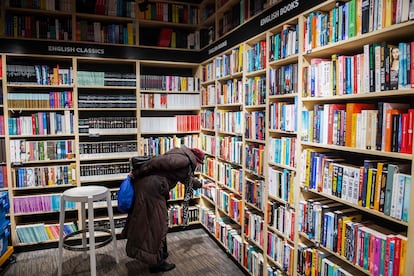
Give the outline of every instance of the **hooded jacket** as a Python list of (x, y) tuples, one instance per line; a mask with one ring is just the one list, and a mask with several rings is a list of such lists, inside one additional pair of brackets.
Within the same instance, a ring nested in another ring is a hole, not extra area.
[(163, 155), (156, 156), (142, 165), (134, 173), (134, 187), (135, 193), (133, 207), (128, 217), (128, 221), (124, 231), (127, 236), (126, 252), (129, 257), (138, 259), (149, 264), (155, 264), (159, 262), (162, 249), (162, 241), (168, 231), (168, 211), (166, 201), (169, 197), (169, 191), (176, 186), (177, 182), (185, 184), (192, 180), (194, 189), (201, 188), (202, 184), (192, 176), (197, 165), (196, 157), (189, 148), (185, 147), (172, 149)]

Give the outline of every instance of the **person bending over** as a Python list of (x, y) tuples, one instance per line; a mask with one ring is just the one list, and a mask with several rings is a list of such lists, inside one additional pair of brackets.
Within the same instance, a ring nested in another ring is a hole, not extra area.
[(127, 224), (124, 230), (127, 239), (126, 252), (129, 257), (138, 259), (150, 265), (150, 272), (154, 273), (171, 270), (175, 268), (175, 264), (169, 263), (165, 260), (168, 256), (166, 235), (168, 231), (168, 213), (167, 202), (169, 198), (169, 191), (175, 187), (179, 181), (185, 185), (185, 195), (183, 211), (183, 216), (184, 224), (187, 224), (188, 206), (188, 202), (191, 198), (193, 193), (193, 189), (206, 188), (211, 188), (212, 184), (206, 184), (202, 185), (200, 181), (193, 176), (198, 164), (202, 164), (204, 160), (204, 153), (198, 149), (183, 146), (179, 148), (174, 148), (162, 155), (156, 156), (135, 169), (133, 158), (132, 161), (132, 175), (134, 179), (134, 201), (132, 209), (128, 215)]

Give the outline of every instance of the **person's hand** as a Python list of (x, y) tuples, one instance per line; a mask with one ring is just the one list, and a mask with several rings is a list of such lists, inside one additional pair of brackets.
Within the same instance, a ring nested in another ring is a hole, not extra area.
[(208, 189), (215, 188), (215, 184), (210, 182), (211, 183), (204, 183), (202, 186), (203, 189)]

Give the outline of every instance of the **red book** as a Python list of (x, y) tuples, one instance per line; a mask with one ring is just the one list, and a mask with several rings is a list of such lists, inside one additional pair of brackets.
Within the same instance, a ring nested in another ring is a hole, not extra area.
[(413, 138), (414, 120), (414, 109), (409, 109), (408, 112), (408, 120), (407, 139), (407, 152), (405, 153), (412, 154), (413, 150)]
[(158, 42), (158, 46), (163, 47), (169, 47), (170, 45), (172, 34), (173, 30), (169, 28), (162, 28), (160, 32)]
[(400, 152), (403, 153), (407, 153), (408, 151), (408, 120), (409, 114), (407, 113), (403, 113), (402, 116), (401, 125), (402, 123), (401, 131), (402, 129), (401, 137), (401, 141)]
[(328, 107), (329, 107), (328, 114), (328, 144), (333, 144), (333, 140), (334, 132), (336, 136), (336, 133), (340, 126), (336, 125), (335, 127), (334, 116), (335, 111), (341, 110), (345, 110), (346, 109), (346, 105), (344, 104), (329, 104)]
[[(411, 58), (411, 62), (410, 62), (407, 64), (411, 64), (411, 79), (410, 77), (411, 83), (411, 88), (414, 88), (414, 41), (412, 41), (411, 44), (411, 56), (410, 54)], [(1, 69), (1, 65), (0, 63), (0, 67)], [(1, 70), (0, 73), (1, 74)], [(1, 75), (0, 76), (1, 78)]]

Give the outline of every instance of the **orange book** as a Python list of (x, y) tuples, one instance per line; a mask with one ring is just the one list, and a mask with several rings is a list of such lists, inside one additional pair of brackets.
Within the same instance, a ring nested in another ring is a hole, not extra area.
[(402, 113), (402, 110), (396, 109), (388, 109), (386, 113), (385, 131), (384, 140), (384, 151), (390, 152), (391, 150), (392, 138), (393, 128), (392, 119), (392, 115)]
[(374, 104), (362, 103), (347, 103), (346, 106), (346, 121), (345, 142), (345, 146), (350, 147), (351, 147), (352, 141), (352, 129), (355, 129), (355, 126), (353, 126), (352, 121), (352, 115), (356, 113), (360, 113), (362, 109), (363, 110), (371, 110), (375, 109), (375, 105)]

